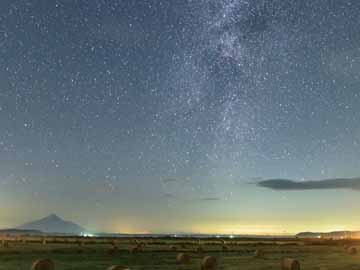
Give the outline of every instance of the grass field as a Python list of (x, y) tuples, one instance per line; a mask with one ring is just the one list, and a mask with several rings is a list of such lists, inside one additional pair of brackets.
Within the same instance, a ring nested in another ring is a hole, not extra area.
[[(288, 257), (297, 259), (300, 263), (302, 269), (333, 270), (337, 269), (360, 270), (360, 253), (351, 256), (343, 247), (344, 241), (308, 241), (292, 240), (284, 241), (234, 240), (226, 242), (227, 251), (223, 251), (223, 243), (216, 239), (201, 240), (202, 253), (195, 251), (199, 245), (197, 240), (144, 239), (138, 240), (145, 244), (142, 251), (134, 253), (129, 252), (130, 248), (136, 246), (134, 239), (119, 239), (115, 240), (97, 239), (87, 239), (77, 240), (60, 238), (62, 239), (51, 238), (44, 244), (40, 241), (28, 240), (24, 243), (23, 239), (8, 240), (8, 247), (0, 246), (0, 270), (11, 270), (30, 269), (33, 261), (40, 258), (48, 258), (54, 261), (56, 270), (84, 269), (105, 269), (112, 265), (118, 264), (125, 265), (132, 269), (157, 269), (161, 270), (180, 269), (187, 270), (200, 269), (201, 259), (207, 255), (214, 256), (218, 262), (217, 269), (242, 270), (280, 269), (281, 258)], [(184, 265), (176, 265), (176, 257), (181, 251), (192, 255), (191, 263)], [(264, 255), (258, 258), (253, 255), (256, 250), (264, 251)], [(348, 243), (360, 249), (360, 242)], [(170, 247), (176, 247), (176, 251)]]

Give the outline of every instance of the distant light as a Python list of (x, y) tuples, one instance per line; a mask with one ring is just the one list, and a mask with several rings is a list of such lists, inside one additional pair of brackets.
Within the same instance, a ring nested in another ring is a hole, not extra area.
[(229, 238), (231, 238), (231, 239), (235, 237), (232, 235), (230, 235)]
[(94, 237), (94, 235), (89, 233), (88, 233), (84, 232), (86, 233), (82, 233), (80, 234), (84, 237)]
[(220, 236), (218, 235), (216, 235), (216, 238), (220, 238)]

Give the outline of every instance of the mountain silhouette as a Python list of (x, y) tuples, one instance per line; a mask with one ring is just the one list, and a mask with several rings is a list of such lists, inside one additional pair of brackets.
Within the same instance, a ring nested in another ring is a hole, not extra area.
[(295, 235), (296, 237), (303, 238), (330, 238), (339, 239), (351, 238), (358, 239), (360, 236), (360, 231), (333, 231), (331, 232), (302, 232)]
[(20, 226), (15, 229), (26, 230), (37, 230), (46, 233), (56, 233), (73, 234), (78, 235), (86, 231), (84, 228), (70, 221), (66, 221), (54, 214), (52, 214), (44, 218), (27, 223)]

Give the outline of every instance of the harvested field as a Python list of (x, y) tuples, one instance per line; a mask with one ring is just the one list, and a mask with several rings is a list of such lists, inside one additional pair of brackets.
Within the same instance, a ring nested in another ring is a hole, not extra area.
[[(113, 239), (93, 238), (89, 242), (82, 239), (83, 245), (79, 247), (77, 239), (53, 237), (48, 239), (47, 244), (43, 246), (42, 241), (37, 241), (30, 239), (7, 239), (9, 247), (0, 247), (0, 270), (9, 270), (30, 269), (33, 262), (40, 258), (48, 258), (55, 262), (55, 270), (76, 269), (106, 269), (113, 265), (125, 265), (132, 269), (154, 269), (163, 270), (172, 269), (197, 270), (201, 269), (201, 262), (204, 257), (211, 256), (217, 259), (217, 269), (223, 269), (236, 270), (241, 269), (250, 270), (281, 269), (281, 258), (293, 258), (299, 261), (301, 269), (325, 269), (329, 270), (336, 269), (360, 269), (360, 254), (349, 254), (343, 247), (345, 242), (330, 241), (319, 244), (308, 241), (305, 246), (301, 240), (269, 241), (248, 240), (244, 241), (237, 240), (227, 241), (227, 250), (223, 250), (223, 242), (212, 239), (200, 241), (204, 252), (197, 253), (198, 242), (190, 239), (142, 239), (141, 242), (147, 246), (140, 252), (133, 253), (129, 252), (134, 245), (133, 239), (116, 239), (116, 250), (109, 255)], [(180, 252), (191, 256), (190, 263), (177, 265), (176, 257)], [(258, 258), (253, 256), (256, 250), (261, 250), (265, 255)], [(349, 245), (356, 248), (360, 248), (360, 242), (352, 241)], [(171, 248), (176, 246), (176, 250)]]

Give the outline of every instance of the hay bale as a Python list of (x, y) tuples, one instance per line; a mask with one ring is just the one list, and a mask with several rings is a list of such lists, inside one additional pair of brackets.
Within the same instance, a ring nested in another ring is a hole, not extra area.
[(281, 269), (284, 270), (300, 270), (300, 265), (299, 261), (296, 260), (291, 258), (283, 258), (281, 261)]
[(258, 258), (262, 258), (264, 255), (264, 251), (260, 249), (256, 249), (254, 253), (254, 257)]
[(111, 240), (109, 244), (113, 247), (116, 247), (117, 246), (115, 241), (113, 239), (112, 242)]
[(47, 241), (45, 237), (42, 241), (42, 244), (45, 245), (47, 244)]
[(186, 264), (190, 263), (191, 259), (190, 255), (189, 255), (185, 253), (179, 253), (178, 255), (177, 253), (176, 262), (178, 264)]
[(170, 250), (176, 252), (177, 251), (177, 247), (176, 246), (172, 246), (171, 245)]
[(2, 242), (2, 247), (7, 248), (9, 248), (9, 241), (3, 239)]
[(135, 238), (134, 243), (135, 245), (140, 247), (143, 248), (147, 245), (145, 243), (140, 241), (136, 239)]
[(130, 268), (126, 266), (122, 265), (113, 265), (109, 267), (108, 266), (107, 270), (130, 270)]
[(137, 240), (138, 239), (134, 239), (134, 244), (137, 245), (141, 245), (141, 241)]
[(349, 247), (348, 246), (347, 251), (350, 255), (354, 255), (357, 254), (357, 248), (355, 247)]
[(131, 247), (129, 249), (129, 253), (134, 254), (132, 253), (137, 253), (138, 251), (138, 247), (136, 246)]
[(53, 261), (49, 259), (39, 259), (32, 263), (32, 265), (31, 270), (54, 270), (55, 266)]
[(209, 256), (207, 256), (203, 258), (201, 264), (201, 269), (204, 270), (212, 270), (216, 269), (217, 265), (217, 261), (215, 257)]
[(225, 245), (222, 246), (222, 251), (226, 252), (227, 251), (230, 249)]
[(141, 245), (137, 245), (132, 247), (129, 249), (129, 252), (133, 254), (136, 253), (143, 251), (143, 249)]

